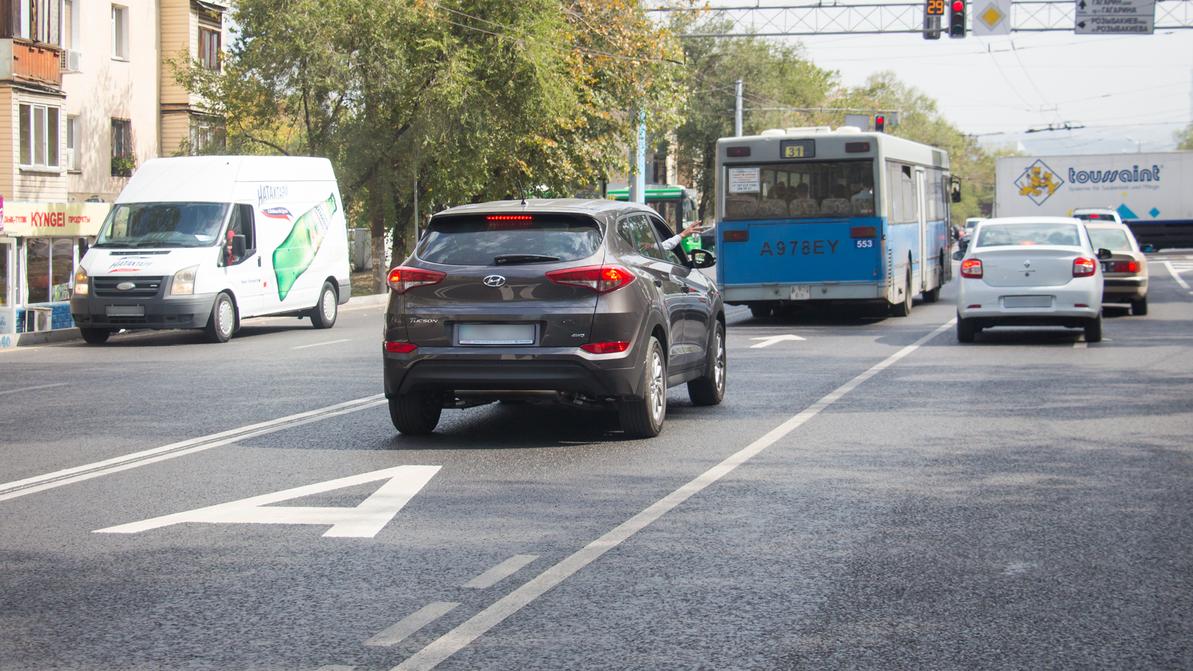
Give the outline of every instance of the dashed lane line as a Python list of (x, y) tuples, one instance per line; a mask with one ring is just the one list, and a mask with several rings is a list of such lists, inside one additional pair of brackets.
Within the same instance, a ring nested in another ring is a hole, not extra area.
[(537, 576), (432, 642), (391, 670), (408, 671), (432, 669), (540, 597), (633, 536), (690, 498), (718, 481), (803, 425), (871, 378), (914, 352), (926, 343), (953, 327), (954, 318), (850, 380), (745, 447), (579, 550), (547, 569)]
[(389, 647), (397, 644), (460, 605), (458, 602), (432, 602), (398, 622), (382, 631), (365, 641), (365, 645), (370, 646)]
[(487, 589), (515, 573), (538, 558), (538, 555), (516, 555), (491, 568), (463, 585), (463, 587), (471, 589)]
[(68, 386), (69, 383), (52, 383), (54, 384), (49, 384), (27, 387), (16, 389), (0, 391), (0, 395), (13, 394), (45, 389), (54, 388), (64, 386)]
[(351, 342), (351, 339), (345, 338), (346, 339), (341, 339), (310, 344), (292, 347), (291, 350), (299, 350), (336, 344), (348, 342)]
[(163, 446), (7, 483), (0, 484), (0, 502), (82, 481), (234, 443), (240, 441), (371, 408), (386, 403), (383, 395), (379, 394), (216, 433)]

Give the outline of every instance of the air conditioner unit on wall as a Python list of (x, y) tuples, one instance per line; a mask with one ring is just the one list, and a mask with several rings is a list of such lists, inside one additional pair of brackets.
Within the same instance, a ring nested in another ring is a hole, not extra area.
[(77, 72), (81, 71), (81, 67), (82, 53), (75, 50), (63, 50), (61, 53), (61, 70), (64, 72)]

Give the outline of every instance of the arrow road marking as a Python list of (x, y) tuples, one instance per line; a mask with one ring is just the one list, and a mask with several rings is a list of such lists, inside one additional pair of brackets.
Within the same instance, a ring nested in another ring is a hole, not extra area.
[(775, 336), (761, 337), (755, 337), (750, 339), (761, 342), (750, 346), (752, 348), (763, 348), (780, 342), (791, 341), (805, 341), (805, 338), (791, 334), (784, 334)]

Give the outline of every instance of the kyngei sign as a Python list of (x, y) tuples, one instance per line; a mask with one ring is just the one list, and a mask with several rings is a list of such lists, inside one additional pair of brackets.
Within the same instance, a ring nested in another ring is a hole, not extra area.
[(5, 201), (3, 205), (2, 216), (3, 224), (0, 228), (5, 235), (17, 237), (87, 237), (96, 236), (111, 206), (105, 203), (77, 203)]

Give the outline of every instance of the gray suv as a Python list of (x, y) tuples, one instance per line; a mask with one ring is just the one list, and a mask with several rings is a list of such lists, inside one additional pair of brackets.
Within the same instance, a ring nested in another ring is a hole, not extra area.
[(668, 388), (685, 382), (694, 405), (715, 405), (725, 393), (726, 360), (724, 310), (716, 284), (698, 270), (715, 264), (712, 254), (698, 249), (689, 257), (678, 244), (668, 250), (672, 233), (657, 212), (644, 206), (613, 201), (569, 199), (489, 202), (452, 208), (435, 215), (410, 258), (389, 272), (390, 295), (385, 324), (384, 361), (385, 392), (394, 426), (405, 435), (433, 432), (443, 408), (462, 408), (502, 400), (542, 400), (616, 409), (625, 433), (638, 437), (657, 436), (664, 423)]

